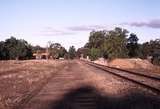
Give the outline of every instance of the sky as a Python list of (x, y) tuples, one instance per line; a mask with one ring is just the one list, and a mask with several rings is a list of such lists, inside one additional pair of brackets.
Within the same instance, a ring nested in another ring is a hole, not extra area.
[(27, 40), (30, 44), (35, 45), (40, 45), (46, 48), (48, 40), (49, 41), (61, 43), (61, 45), (68, 49), (69, 47), (73, 45), (77, 48), (82, 47), (87, 42), (89, 37), (89, 33), (93, 30), (110, 30), (116, 27), (121, 27), (126, 29), (133, 33), (137, 34), (139, 38), (139, 42), (142, 43), (150, 40), (154, 40), (160, 37), (160, 0), (0, 0), (0, 40), (4, 40), (9, 37), (13, 36), (19, 39), (23, 39)]

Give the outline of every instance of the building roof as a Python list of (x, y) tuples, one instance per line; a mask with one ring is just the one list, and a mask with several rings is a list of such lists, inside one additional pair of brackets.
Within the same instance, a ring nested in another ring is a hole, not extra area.
[(50, 54), (46, 53), (33, 53), (33, 56), (41, 55), (45, 56), (44, 55), (46, 56)]

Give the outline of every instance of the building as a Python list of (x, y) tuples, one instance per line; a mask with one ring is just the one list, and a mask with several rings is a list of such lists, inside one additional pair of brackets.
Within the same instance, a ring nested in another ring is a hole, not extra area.
[(48, 59), (49, 57), (49, 53), (45, 52), (37, 51), (37, 52), (33, 54), (34, 59)]

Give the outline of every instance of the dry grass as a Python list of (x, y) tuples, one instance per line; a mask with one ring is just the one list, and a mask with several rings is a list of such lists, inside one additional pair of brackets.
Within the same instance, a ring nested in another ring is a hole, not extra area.
[(126, 69), (141, 71), (153, 73), (159, 73), (160, 75), (160, 66), (157, 66), (150, 63), (149, 61), (140, 59), (117, 59), (113, 60), (107, 64), (110, 66), (119, 68)]
[(160, 66), (153, 66), (155, 67), (151, 68), (151, 72), (159, 73), (160, 75)]
[(21, 99), (24, 99), (25, 95), (28, 94), (32, 93), (35, 90), (40, 87), (51, 77), (61, 68), (59, 67), (63, 67), (65, 62), (63, 61), (51, 61), (41, 60), (39, 61), (35, 60), (32, 60), (28, 61), (1, 61), (0, 64), (0, 74), (4, 74), (0, 76), (0, 109), (13, 107), (14, 106), (21, 102)]

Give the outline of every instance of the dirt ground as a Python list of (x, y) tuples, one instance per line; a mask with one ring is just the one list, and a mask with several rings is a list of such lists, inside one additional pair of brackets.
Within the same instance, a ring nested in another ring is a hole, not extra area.
[(24, 107), (24, 109), (159, 109), (160, 107), (159, 102), (160, 104), (160, 99), (155, 95), (151, 92), (130, 82), (129, 82), (105, 72), (101, 70), (97, 69), (82, 62), (78, 61), (70, 61), (55, 77), (50, 80), (47, 85), (45, 85), (43, 89), (27, 103)]
[(65, 62), (61, 61), (51, 61), (41, 60), (39, 61), (35, 60), (31, 60), (29, 61), (0, 61), (0, 109), (8, 109), (11, 107), (16, 107), (16, 105), (22, 104), (28, 95), (31, 97), (34, 94), (39, 90), (42, 88), (43, 84), (47, 83), (50, 77), (54, 76), (59, 69), (61, 66), (61, 68), (63, 67)]
[(145, 109), (160, 109), (160, 98), (152, 92), (146, 89), (141, 87), (105, 72), (88, 65), (78, 60), (69, 61), (65, 60), (59, 61), (52, 61), (40, 60), (38, 61), (33, 60), (29, 61), (1, 61), (0, 64), (0, 109)]

